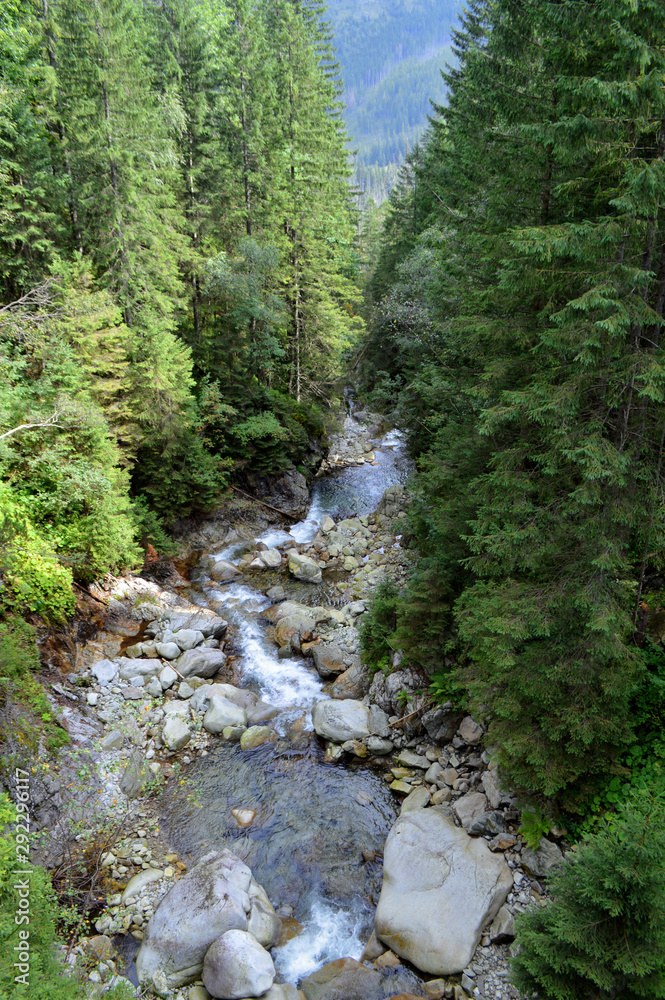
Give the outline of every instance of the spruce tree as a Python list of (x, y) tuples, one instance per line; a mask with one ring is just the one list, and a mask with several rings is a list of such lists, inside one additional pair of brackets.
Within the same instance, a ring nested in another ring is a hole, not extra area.
[(543, 908), (532, 907), (516, 921), (518, 953), (513, 960), (513, 979), (524, 995), (536, 994), (542, 1000), (653, 1000), (665, 996), (665, 795), (661, 792), (641, 790), (624, 802), (616, 815), (608, 817), (600, 831), (585, 838), (550, 877), (547, 885), (554, 899)]

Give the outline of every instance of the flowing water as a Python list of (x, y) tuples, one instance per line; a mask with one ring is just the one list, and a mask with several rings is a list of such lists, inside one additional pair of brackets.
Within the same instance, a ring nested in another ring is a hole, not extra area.
[[(344, 765), (323, 762), (323, 747), (311, 731), (311, 706), (326, 696), (319, 675), (302, 660), (280, 660), (259, 616), (270, 604), (263, 591), (245, 583), (221, 585), (210, 580), (203, 569), (193, 577), (192, 600), (213, 607), (232, 623), (239, 681), (281, 710), (275, 724), (278, 741), (247, 752), (234, 745), (216, 743), (208, 756), (189, 765), (185, 784), (174, 783), (164, 798), (164, 821), (174, 846), (192, 861), (210, 849), (228, 847), (245, 860), (277, 908), (282, 907), (304, 926), (302, 932), (272, 954), (283, 978), (294, 983), (326, 962), (345, 956), (359, 958), (369, 932), (381, 882), (380, 862), (370, 852), (380, 852), (396, 814), (395, 803), (381, 772), (362, 764)], [(324, 515), (338, 519), (374, 512), (386, 487), (404, 481), (410, 471), (398, 432), (392, 432), (376, 444), (376, 464), (351, 467), (315, 480), (307, 517), (287, 531), (271, 529), (258, 538), (272, 548), (295, 538), (300, 544), (312, 540)], [(329, 604), (338, 593), (325, 572), (322, 586), (279, 578), (289, 598), (308, 604)], [(240, 828), (231, 814), (233, 808), (249, 808), (257, 813), (250, 827)], [(214, 553), (214, 557), (234, 561), (251, 546), (246, 541)], [(268, 589), (279, 577), (266, 572), (260, 575), (260, 583)]]

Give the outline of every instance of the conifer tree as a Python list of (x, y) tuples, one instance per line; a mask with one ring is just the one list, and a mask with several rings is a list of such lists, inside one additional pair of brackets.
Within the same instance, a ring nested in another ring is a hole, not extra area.
[(665, 997), (665, 798), (662, 793), (642, 789), (624, 802), (616, 815), (608, 817), (600, 831), (585, 838), (562, 866), (550, 875), (548, 886), (554, 899), (543, 908), (532, 907), (518, 918), (516, 927), (519, 950), (513, 961), (514, 982), (525, 995), (535, 994), (543, 1000), (654, 1000)]

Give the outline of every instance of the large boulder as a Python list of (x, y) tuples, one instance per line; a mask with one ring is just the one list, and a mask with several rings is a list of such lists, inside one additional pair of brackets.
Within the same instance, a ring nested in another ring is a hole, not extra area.
[(337, 699), (361, 699), (367, 692), (370, 685), (369, 671), (360, 661), (360, 657), (355, 657), (356, 661), (333, 682), (331, 689), (331, 697)]
[(369, 969), (351, 958), (343, 958), (329, 962), (303, 980), (299, 986), (307, 1000), (373, 1000), (383, 995), (381, 988), (381, 975), (378, 971)]
[(232, 929), (217, 938), (207, 951), (204, 959), (202, 977), (205, 987), (212, 996), (224, 1000), (239, 1000), (263, 995), (272, 987), (276, 973), (271, 956), (259, 943), (252, 934), (244, 930)]
[(177, 669), (183, 677), (197, 676), (207, 678), (214, 676), (225, 664), (227, 657), (221, 650), (207, 647), (199, 647), (183, 652), (176, 662)]
[(503, 857), (491, 853), (484, 840), (474, 840), (448, 820), (438, 806), (409, 812), (400, 816), (390, 832), (385, 845), (383, 883), (375, 918), (376, 934), (389, 948), (424, 972), (439, 976), (458, 974), (470, 964), (484, 927), (497, 915), (513, 885), (512, 874)]
[(298, 553), (295, 549), (288, 552), (288, 567), (291, 574), (298, 579), (308, 582), (317, 584), (322, 582), (322, 573), (320, 568), (314, 560), (308, 556)]
[(164, 665), (160, 659), (153, 658), (141, 659), (136, 658), (134, 659), (127, 659), (127, 662), (120, 667), (119, 675), (121, 680), (132, 680), (138, 677), (143, 677), (145, 681), (150, 678), (158, 676), (162, 670)]
[(282, 928), (282, 921), (277, 915), (263, 887), (253, 879), (248, 890), (251, 903), (251, 908), (248, 921), (248, 930), (264, 948), (270, 948), (276, 945), (280, 939)]
[(358, 701), (347, 699), (339, 701), (326, 700), (318, 702), (312, 710), (313, 725), (317, 735), (336, 743), (343, 743), (349, 740), (360, 740), (369, 735), (369, 709)]
[[(427, 692), (430, 682), (429, 678), (416, 668), (406, 668), (396, 669), (387, 675), (382, 671), (376, 671), (369, 692), (371, 702), (381, 708), (390, 716), (396, 716), (400, 718), (416, 708), (424, 707), (429, 699), (423, 692)], [(415, 728), (420, 729), (420, 721)], [(403, 697), (406, 691), (407, 698)]]
[(251, 904), (249, 893), (252, 877), (250, 869), (229, 850), (205, 855), (192, 870), (181, 878), (161, 900), (147, 926), (142, 944), (136, 959), (137, 974), (140, 983), (150, 983), (154, 975), (162, 973), (171, 989), (193, 981), (200, 976), (205, 955), (211, 944), (224, 933), (232, 929), (246, 930)]

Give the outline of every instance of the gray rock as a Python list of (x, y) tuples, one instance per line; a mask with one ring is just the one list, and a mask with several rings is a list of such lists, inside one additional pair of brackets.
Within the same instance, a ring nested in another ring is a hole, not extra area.
[(119, 675), (122, 680), (127, 680), (132, 681), (139, 677), (146, 679), (159, 675), (163, 667), (161, 660), (154, 658), (149, 658), (145, 659), (137, 659), (129, 660), (120, 668)]
[(294, 550), (290, 550), (288, 554), (288, 564), (289, 572), (298, 579), (312, 583), (318, 583), (322, 582), (322, 573), (320, 568), (314, 560), (307, 556), (301, 554)]
[(242, 733), (240, 740), (240, 746), (242, 750), (252, 749), (262, 745), (275, 737), (274, 730), (269, 727), (263, 726), (251, 726)]
[(469, 965), (486, 924), (493, 919), (505, 901), (513, 883), (512, 874), (503, 857), (489, 852), (485, 841), (471, 838), (443, 815), (437, 806), (410, 812), (400, 816), (391, 831), (385, 844), (383, 884), (375, 918), (376, 934), (389, 948), (424, 972), (439, 976), (458, 974)]
[(412, 811), (422, 809), (429, 805), (430, 801), (430, 794), (427, 788), (423, 786), (417, 786), (404, 800), (401, 807), (400, 815)]
[(362, 698), (366, 694), (369, 689), (370, 683), (369, 673), (365, 666), (360, 662), (360, 658), (356, 657), (357, 662), (347, 669), (344, 673), (340, 674), (331, 686), (331, 696), (336, 699)]
[(234, 929), (246, 930), (248, 914), (251, 906), (248, 892), (251, 881), (251, 870), (229, 850), (205, 855), (194, 868), (180, 879), (160, 901), (146, 928), (144, 939), (136, 959), (137, 974), (140, 983), (149, 983), (154, 973), (162, 971), (166, 976), (171, 989), (199, 978), (206, 953), (215, 940), (228, 931)]
[(159, 681), (163, 691), (168, 689), (177, 681), (178, 676), (175, 670), (171, 667), (167, 665), (159, 672)]
[(200, 677), (209, 678), (213, 676), (226, 664), (227, 656), (220, 650), (200, 647), (195, 649), (191, 649), (181, 654), (175, 665), (184, 678), (195, 675)]
[(186, 681), (182, 681), (179, 686), (177, 694), (179, 698), (183, 700), (187, 700), (191, 698), (195, 693), (195, 689), (190, 686)]
[(163, 689), (159, 679), (153, 677), (146, 686), (146, 690), (149, 695), (154, 698), (161, 697), (163, 692)]
[(506, 831), (506, 823), (503, 813), (496, 811), (488, 811), (482, 813), (474, 818), (469, 825), (467, 829), (470, 836), (492, 836)]
[(102, 659), (91, 666), (91, 672), (101, 687), (105, 687), (112, 683), (118, 673), (118, 667), (113, 661), (106, 659)]
[(500, 908), (490, 927), (489, 933), (491, 942), (495, 944), (503, 944), (512, 942), (515, 937), (515, 931), (513, 915), (508, 907), (505, 905)]
[(228, 627), (228, 622), (216, 615), (211, 613), (199, 612), (195, 613), (183, 612), (181, 613), (169, 613), (169, 621), (171, 632), (176, 633), (184, 629), (189, 629), (201, 632), (205, 638), (223, 639)]
[(214, 941), (206, 953), (203, 966), (202, 979), (205, 986), (214, 997), (230, 1000), (262, 996), (273, 984), (276, 973), (271, 956), (250, 933), (244, 930), (236, 929), (227, 931)]
[(276, 549), (268, 549), (259, 553), (259, 559), (265, 568), (272, 569), (278, 569), (281, 565), (281, 553)]
[(487, 811), (487, 801), (485, 797), (482, 793), (474, 792), (468, 792), (455, 801), (453, 805), (453, 811), (463, 827), (467, 829), (476, 818)]
[(436, 783), (437, 779), (441, 777), (444, 769), (438, 762), (433, 762), (425, 774), (425, 781), (431, 784)]
[(383, 739), (390, 739), (392, 732), (389, 722), (389, 717), (382, 709), (375, 705), (370, 705), (369, 710), (369, 721), (370, 731), (377, 736), (379, 736)]
[(374, 736), (370, 736), (367, 740), (367, 747), (370, 753), (376, 756), (384, 756), (390, 754), (394, 749), (394, 744), (389, 740)]
[(554, 868), (564, 861), (563, 853), (558, 846), (545, 838), (542, 838), (538, 849), (534, 851), (529, 848), (524, 848), (521, 855), (522, 865), (528, 873), (537, 878), (546, 878)]
[(247, 717), (247, 721), (249, 725), (255, 725), (267, 722), (272, 720), (279, 714), (279, 710), (273, 706), (260, 700), (255, 705), (247, 707), (246, 711)]
[(343, 673), (347, 668), (345, 661), (345, 652), (340, 648), (336, 646), (317, 646), (312, 647), (312, 655), (314, 660), (314, 664), (320, 676), (325, 679)]
[(174, 660), (181, 654), (181, 650), (179, 646), (176, 642), (157, 642), (157, 652), (160, 657), (167, 660)]
[(241, 573), (239, 569), (231, 563), (225, 560), (217, 560), (209, 571), (211, 578), (218, 582), (227, 582), (237, 578)]
[(124, 743), (124, 736), (122, 732), (116, 729), (103, 738), (100, 744), (101, 749), (107, 751), (112, 750), (121, 749)]
[(128, 799), (135, 799), (140, 795), (147, 782), (152, 776), (147, 764), (142, 755), (138, 752), (134, 752), (131, 757), (125, 768), (121, 778), (120, 785), (121, 791), (126, 795)]
[(270, 948), (276, 945), (280, 938), (282, 927), (281, 919), (277, 915), (263, 887), (252, 878), (249, 890), (251, 905), (247, 929), (263, 947)]
[(133, 898), (141, 893), (146, 886), (161, 880), (163, 876), (163, 871), (151, 867), (140, 872), (131, 878), (126, 887), (122, 895), (122, 904), (125, 905)]
[(183, 652), (196, 647), (204, 641), (204, 636), (201, 631), (189, 628), (179, 630), (174, 636), (174, 640)]
[(404, 750), (399, 754), (398, 759), (399, 763), (406, 767), (414, 767), (426, 771), (430, 768), (430, 762), (426, 757), (409, 750)]
[(277, 585), (271, 588), (266, 592), (266, 596), (271, 600), (276, 603), (285, 600), (286, 596), (286, 592), (281, 585)]
[(508, 797), (501, 792), (499, 784), (498, 775), (496, 769), (489, 769), (484, 771), (481, 777), (481, 784), (484, 792), (492, 809), (498, 809), (500, 806)]
[(318, 702), (314, 707), (312, 713), (313, 724), (317, 735), (336, 743), (343, 743), (349, 740), (360, 740), (369, 735), (369, 713), (368, 708), (358, 701), (351, 700), (333, 701), (327, 700)]
[(211, 734), (218, 735), (225, 727), (247, 726), (247, 717), (244, 710), (221, 695), (214, 695), (210, 698), (210, 702), (203, 721), (203, 727)]
[(181, 749), (190, 741), (192, 734), (186, 722), (182, 719), (176, 716), (172, 716), (167, 719), (164, 725), (162, 732), (162, 739), (167, 748), (172, 751), (177, 751)]
[(328, 963), (301, 981), (300, 987), (307, 1000), (377, 1000), (380, 995), (381, 974), (377, 971), (368, 969), (360, 963), (350, 958), (343, 958)]
[(421, 717), (423, 726), (429, 737), (435, 742), (441, 744), (449, 743), (455, 735), (463, 717), (461, 713), (452, 711), (450, 707), (440, 706), (423, 713)]
[(478, 743), (482, 738), (484, 730), (472, 717), (468, 716), (461, 721), (459, 728), (459, 735), (467, 744), (474, 745)]

